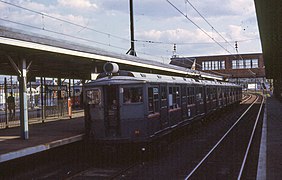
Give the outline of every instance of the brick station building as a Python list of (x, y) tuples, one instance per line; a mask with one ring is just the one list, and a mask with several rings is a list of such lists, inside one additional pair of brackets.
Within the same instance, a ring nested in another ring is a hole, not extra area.
[(208, 56), (188, 57), (182, 57), (172, 56), (170, 64), (171, 64), (183, 67), (190, 68), (205, 72), (210, 73), (216, 74), (222, 76), (230, 81), (235, 83), (240, 84), (245, 88), (252, 89), (258, 89), (265, 88), (267, 85), (265, 75), (265, 68), (262, 53), (255, 53), (251, 54), (245, 54), (223, 55)]

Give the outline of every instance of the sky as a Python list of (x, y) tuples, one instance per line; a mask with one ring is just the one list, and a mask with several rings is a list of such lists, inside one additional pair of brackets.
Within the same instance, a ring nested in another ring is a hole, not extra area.
[[(237, 41), (238, 49), (238, 53), (262, 53), (254, 3), (254, 0), (145, 0), (133, 0), (135, 35), (135, 48), (138, 56), (144, 58), (161, 62), (162, 63), (168, 63), (173, 54), (187, 57), (217, 55), (236, 54), (235, 43)], [(21, 0), (0, 0), (0, 25), (10, 27), (21, 29), (25, 31), (35, 33), (90, 46), (121, 54), (125, 54), (130, 47), (129, 0)], [(176, 51), (172, 50), (176, 43)]]

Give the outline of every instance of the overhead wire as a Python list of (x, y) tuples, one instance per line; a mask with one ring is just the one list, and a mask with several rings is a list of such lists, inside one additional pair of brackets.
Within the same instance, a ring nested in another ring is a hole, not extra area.
[(228, 43), (229, 46), (235, 49), (235, 50), (237, 54), (241, 60), (244, 60), (242, 56), (240, 55), (238, 51), (237, 44), (239, 41), (235, 41), (235, 46), (237, 47), (235, 47), (221, 35), (222, 34), (218, 32), (205, 17), (199, 12), (196, 8), (189, 0), (185, 0), (185, 2), (189, 3), (189, 4), (202, 18), (220, 37), (227, 43)]
[[(232, 55), (236, 58), (236, 56), (230, 52), (230, 51), (225, 48), (217, 41), (204, 30), (197, 24), (193, 21), (178, 8), (172, 3), (168, 0), (165, 0), (174, 8), (182, 15), (193, 24), (198, 28), (211, 39), (223, 49), (227, 52)], [(220, 37), (224, 39), (226, 43), (227, 42), (232, 48), (234, 48), (218, 31), (208, 22), (204, 16), (202, 16), (200, 12), (187, 0), (184, 0), (189, 3), (194, 10), (207, 22), (205, 23), (208, 23), (216, 33), (220, 35)], [(237, 48), (235, 49), (237, 53), (237, 54), (241, 60), (244, 60), (240, 54), (239, 53)], [(212, 72), (216, 72), (214, 71), (210, 70)], [(248, 70), (252, 72), (250, 69)], [(236, 42), (238, 42), (237, 40)]]
[[(46, 29), (42, 29), (38, 27), (22, 23), (9, 20), (1, 18), (0, 19), (2, 21), (4, 21), (15, 24), (27, 27), (44, 31), (51, 33), (52, 33), (68, 37), (75, 39), (81, 40), (93, 43), (99, 44), (101, 45), (110, 47), (123, 50), (126, 51), (127, 49), (119, 47), (121, 46), (116, 46), (100, 42), (88, 39), (75, 36), (63, 33), (50, 30)], [(137, 51), (140, 55), (141, 54), (152, 57), (156, 58), (160, 58), (164, 63), (164, 57), (161, 56), (161, 57), (150, 54), (145, 52)]]
[(16, 22), (14, 21), (1, 18), (0, 19), (0, 20), (15, 24), (28, 27), (31, 28), (32, 28), (36, 29), (41, 30), (52, 33), (65, 36), (70, 37), (72, 38), (81, 40), (90, 42), (106, 46), (108, 46), (124, 50), (127, 50), (124, 48), (122, 48), (118, 46), (115, 46), (100, 42), (88, 39), (75, 36), (59, 32), (58, 32), (44, 28), (44, 29), (34, 26), (18, 22)]
[(186, 2), (188, 2), (191, 7), (199, 14), (202, 18), (215, 32), (227, 43), (233, 48), (235, 47), (231, 45), (229, 41), (226, 40), (223, 36), (224, 35), (220, 35), (222, 34), (218, 32), (213, 26), (196, 8), (189, 0), (186, 0)]
[(223, 49), (230, 54), (232, 54), (230, 51), (223, 46), (211, 36), (203, 29), (191, 19), (186, 15), (178, 8), (172, 3), (168, 0), (165, 0), (174, 8), (182, 15), (194, 25), (200, 30), (213, 41)]
[[(90, 30), (104, 35), (125, 41), (131, 41), (127, 39), (122, 37), (121, 37), (108, 33), (103, 32), (92, 28), (75, 23), (59, 18), (49, 15), (50, 14), (40, 12), (27, 8), (8, 2), (1, 0), (0, 1), (1, 2), (17, 8), (21, 9), (40, 15), (42, 18), (42, 25), (43, 27), (41, 28), (34, 26), (14, 21), (1, 18), (0, 19), (0, 20), (16, 24), (24, 26), (31, 28), (33, 28), (44, 31), (62, 35), (65, 36), (77, 39), (94, 43), (98, 44), (115, 48), (127, 51), (127, 49), (116, 46), (109, 44), (104, 43), (88, 39), (75, 36), (59, 32), (54, 31), (52, 30), (48, 30), (44, 22), (44, 17), (45, 17), (73, 25), (81, 28), (84, 29)], [(138, 51), (139, 54), (155, 57), (156, 59), (156, 56), (148, 53)], [(163, 58), (163, 57), (157, 57), (158, 58), (164, 59)]]
[(95, 32), (98, 33), (108, 36), (116, 38), (122, 40), (128, 41), (128, 39), (121, 37), (119, 37), (119, 36), (108, 33), (103, 32), (92, 28), (75, 23), (59, 18), (52, 16), (46, 13), (39, 12), (31, 9), (20, 6), (12, 3), (1, 0), (0, 1), (1, 2), (7, 4), (11, 6), (17, 7), (17, 8), (21, 9), (38, 14), (42, 16), (43, 16), (56, 20), (73, 25), (81, 28), (90, 30)]
[[(0, 2), (19, 8), (28, 11), (38, 14), (42, 16), (42, 20), (43, 28), (36, 27), (31, 25), (24, 24), (9, 20), (0, 18), (1, 20), (6, 21), (11, 23), (15, 23), (21, 25), (46, 31), (66, 36), (73, 38), (82, 40), (95, 43), (106, 46), (108, 46), (120, 49), (125, 50), (125, 49), (119, 47), (104, 43), (83, 38), (54, 31), (46, 29), (44, 22), (44, 16), (53, 19), (79, 27), (83, 29), (87, 29), (101, 34), (106, 35), (109, 37), (113, 37), (121, 40), (128, 41), (130, 40), (121, 37), (100, 31), (97, 30), (89, 27), (78, 24), (59, 18), (49, 15), (50, 14), (40, 12), (27, 8), (8, 2), (1, 0), (0, 1)], [(232, 54), (232, 53), (225, 48), (217, 41), (213, 38), (205, 31), (201, 28), (183, 13), (175, 6), (169, 1), (167, 0), (171, 5), (183, 15), (209, 37), (221, 47), (226, 51)], [(165, 42), (152, 41), (140, 40), (135, 40), (136, 42), (140, 42), (154, 44), (152, 43), (159, 44), (174, 44), (176, 43)], [(183, 42), (185, 43), (177, 43), (177, 44), (181, 45), (188, 44), (208, 44), (206, 43), (187, 43)], [(147, 53), (142, 52), (138, 52), (146, 55), (154, 56)], [(187, 0), (185, 0), (193, 7), (195, 7)], [(224, 40), (230, 44), (227, 40), (223, 38)], [(196, 8), (194, 9), (200, 14), (196, 9)], [(207, 22), (206, 20), (207, 24), (211, 24)], [(217, 32), (213, 27), (212, 28)], [(205, 19), (202, 15), (201, 16)]]
[[(133, 41), (140, 43), (138, 42), (142, 43), (157, 44), (164, 44), (171, 45), (175, 44), (179, 45), (183, 45), (198, 44), (212, 44), (210, 43), (214, 44), (214, 42), (167, 42), (161, 41), (145, 40), (136, 39)], [(261, 38), (254, 38), (252, 39), (245, 39), (239, 40), (236, 42), (242, 42), (256, 40)], [(218, 42), (221, 43), (226, 43), (224, 42)], [(228, 42), (230, 43), (229, 40)]]

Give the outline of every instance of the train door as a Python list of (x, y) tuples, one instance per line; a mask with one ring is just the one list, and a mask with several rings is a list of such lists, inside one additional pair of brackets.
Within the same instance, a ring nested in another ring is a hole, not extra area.
[(162, 129), (168, 127), (169, 123), (168, 122), (168, 109), (167, 92), (167, 86), (165, 85), (161, 85), (160, 88), (160, 92), (161, 104), (160, 111), (161, 123), (161, 127)]
[(221, 90), (221, 89), (218, 85), (216, 88), (217, 94), (216, 92), (217, 103), (217, 107), (218, 105), (220, 109), (221, 106), (221, 98), (220, 100), (221, 96), (220, 98)]
[(119, 89), (118, 85), (111, 85), (109, 86), (104, 86), (104, 106), (105, 118), (105, 122), (106, 136), (111, 137), (115, 137), (120, 135), (120, 129), (119, 102)]
[(160, 101), (159, 94), (159, 89), (158, 85), (153, 85), (149, 87), (148, 88), (148, 113), (149, 111), (148, 120), (148, 131), (152, 134), (160, 130), (161, 128), (160, 111), (160, 104), (159, 99)]
[(187, 87), (187, 117), (190, 118), (196, 115), (196, 110), (197, 112), (196, 107), (197, 109), (195, 102), (196, 104), (195, 99), (195, 87), (191, 86), (189, 87)]
[(208, 113), (208, 111), (210, 107), (210, 101), (209, 97), (210, 93), (210, 89), (209, 86), (205, 86), (203, 89), (203, 104), (204, 102), (203, 107), (203, 111), (206, 113)]
[[(97, 138), (101, 138), (105, 137), (105, 133), (104, 116), (104, 107), (103, 88), (101, 87), (91, 87), (90, 89), (86, 89), (84, 95), (85, 93), (85, 101), (84, 99), (85, 105), (85, 127), (86, 135), (89, 135), (94, 136)], [(95, 126), (93, 125), (94, 123), (95, 121)]]
[(198, 115), (203, 113), (204, 111), (204, 98), (203, 87), (201, 86), (197, 86), (196, 89), (196, 114)]
[(181, 88), (181, 97), (182, 97), (181, 101), (182, 105), (181, 104), (182, 114), (182, 120), (188, 119), (187, 118), (188, 113), (187, 104), (188, 106), (187, 101), (187, 90), (186, 85), (182, 85)]

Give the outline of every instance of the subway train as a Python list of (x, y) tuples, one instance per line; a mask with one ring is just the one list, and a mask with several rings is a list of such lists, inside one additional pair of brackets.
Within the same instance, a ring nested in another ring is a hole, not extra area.
[(221, 82), (214, 80), (202, 80), (193, 78), (177, 77), (163, 75), (134, 72), (118, 70), (118, 65), (114, 63), (107, 63), (104, 67), (105, 72), (98, 75), (97, 79), (85, 84), (83, 88), (85, 115), (85, 127), (87, 139), (94, 142), (111, 143), (109, 144), (122, 143), (147, 143), (158, 139), (190, 123), (200, 119), (215, 111), (222, 109), (232, 104), (239, 103), (242, 97), (242, 87), (238, 85), (226, 82)]

